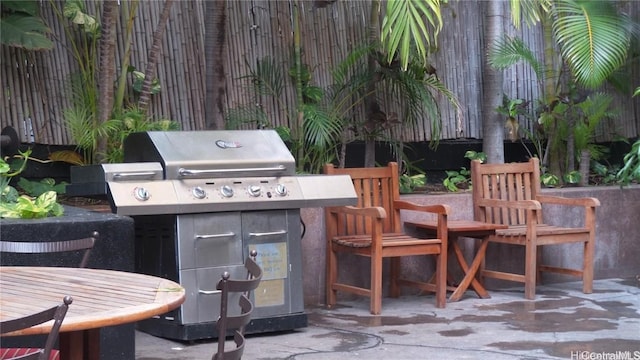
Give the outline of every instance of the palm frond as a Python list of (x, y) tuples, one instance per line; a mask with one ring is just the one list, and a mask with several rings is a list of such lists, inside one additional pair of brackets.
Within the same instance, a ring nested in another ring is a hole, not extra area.
[(247, 106), (244, 106), (228, 109), (225, 119), (225, 125), (227, 129), (238, 129), (247, 124), (252, 124), (252, 128), (270, 127), (266, 113), (259, 107), (251, 105)]
[(346, 58), (339, 63), (332, 71), (332, 76), (334, 84), (345, 84), (350, 81), (350, 77), (357, 73), (358, 69), (364, 73), (366, 70), (367, 55), (371, 54), (375, 49), (375, 47), (371, 45), (361, 45), (349, 52)]
[(281, 69), (276, 62), (275, 59), (269, 56), (266, 56), (257, 61), (255, 68), (247, 64), (250, 74), (242, 78), (249, 78), (258, 95), (264, 95), (276, 97), (280, 96), (284, 87), (284, 78)]
[[(386, 14), (382, 25), (381, 40), (386, 51), (389, 63), (393, 60), (397, 52), (399, 52), (402, 69), (408, 68), (409, 59), (413, 48), (415, 50), (424, 63), (426, 60), (428, 49), (435, 40), (443, 24), (440, 11), (440, 0), (388, 0), (387, 5)], [(430, 25), (432, 29), (428, 29), (424, 20)]]
[(504, 38), (495, 43), (489, 48), (488, 59), (490, 65), (495, 68), (501, 70), (505, 69), (521, 61), (523, 61), (531, 67), (540, 81), (544, 81), (544, 65), (537, 59), (535, 55), (520, 38), (503, 37)]
[(305, 141), (321, 148), (326, 148), (336, 139), (342, 130), (342, 123), (339, 118), (330, 116), (330, 115), (327, 111), (323, 111), (320, 107), (308, 104), (303, 106), (303, 110), (305, 118), (304, 127)]
[(510, 0), (512, 22), (516, 28), (519, 28), (521, 23), (521, 18), (524, 17), (526, 24), (531, 25), (538, 23), (545, 14), (551, 7), (551, 0)]
[(610, 74), (625, 63), (631, 36), (631, 27), (629, 18), (625, 15), (618, 13), (612, 3), (605, 1), (566, 0), (557, 2), (552, 12), (554, 19), (553, 26), (554, 34), (558, 42), (562, 56), (568, 63), (578, 82), (587, 87), (593, 88), (602, 84)]

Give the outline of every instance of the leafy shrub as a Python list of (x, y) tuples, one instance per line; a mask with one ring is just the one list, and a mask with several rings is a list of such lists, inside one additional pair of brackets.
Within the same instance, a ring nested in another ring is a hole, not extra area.
[(41, 194), (34, 198), (28, 195), (21, 195), (10, 183), (11, 178), (18, 175), (25, 169), (27, 161), (31, 153), (31, 149), (21, 153), (17, 157), (19, 161), (14, 164), (7, 163), (4, 159), (0, 158), (0, 218), (22, 218), (26, 219), (37, 218), (42, 218), (50, 216), (61, 216), (64, 211), (63, 207), (57, 201), (57, 193), (53, 190), (41, 189)]

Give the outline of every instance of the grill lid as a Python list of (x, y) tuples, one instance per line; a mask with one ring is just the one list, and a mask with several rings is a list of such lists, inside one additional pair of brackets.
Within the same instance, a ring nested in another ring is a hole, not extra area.
[(193, 178), (218, 178), (260, 176), (282, 176), (295, 174), (295, 160), (275, 130), (229, 130), (227, 131), (155, 131), (135, 133), (128, 136), (124, 143), (125, 162), (158, 162), (163, 165), (165, 180)]
[(115, 212), (122, 215), (149, 215), (286, 209), (321, 206), (355, 205), (357, 198), (349, 175), (295, 175), (295, 160), (276, 132), (272, 130), (248, 130), (239, 131), (140, 132), (129, 135), (124, 144), (125, 164), (106, 164), (77, 171), (71, 182), (77, 182), (78, 192), (89, 190), (90, 185), (108, 196)]

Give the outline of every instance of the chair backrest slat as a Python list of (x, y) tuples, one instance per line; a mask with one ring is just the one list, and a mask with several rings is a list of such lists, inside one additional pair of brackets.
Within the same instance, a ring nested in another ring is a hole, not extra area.
[[(383, 167), (367, 168), (337, 168), (330, 164), (325, 165), (324, 170), (324, 174), (333, 175), (350, 175), (358, 198), (357, 207), (381, 207), (385, 209), (387, 216), (383, 221), (383, 232), (401, 232), (401, 222), (398, 214), (394, 209), (393, 202), (399, 198), (399, 184), (397, 163), (391, 161), (387, 166)], [(372, 230), (372, 220), (367, 217), (358, 217), (351, 215), (345, 215), (338, 218), (337, 224), (338, 226), (337, 235), (352, 234), (350, 235), (367, 234)], [(326, 209), (330, 212), (330, 207)]]
[(490, 164), (482, 164), (478, 161), (472, 161), (471, 171), (472, 176), (474, 207), (474, 218), (479, 221), (511, 225), (526, 224), (526, 212), (521, 209), (515, 209), (511, 207), (485, 207), (478, 205), (478, 199), (499, 199), (513, 201), (529, 200), (536, 199), (540, 191), (539, 159), (531, 158), (527, 163)]

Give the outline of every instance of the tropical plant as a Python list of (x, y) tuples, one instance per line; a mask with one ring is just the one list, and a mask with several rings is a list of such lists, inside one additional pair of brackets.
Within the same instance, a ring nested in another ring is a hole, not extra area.
[(469, 150), (465, 152), (465, 158), (466, 158), (473, 161), (474, 160), (478, 160), (483, 163), (487, 163), (488, 156), (486, 153), (482, 152), (478, 152), (471, 150)]
[(427, 178), (425, 172), (415, 164), (411, 163), (408, 159), (399, 162), (400, 165), (399, 170), (400, 174), (399, 181), (400, 193), (411, 193), (420, 188), (425, 186), (427, 182)]
[[(547, 130), (548, 145), (559, 144), (562, 139), (556, 139), (559, 119), (554, 115), (555, 107), (568, 97), (574, 88), (593, 89), (603, 84), (614, 72), (625, 64), (632, 31), (632, 22), (630, 18), (617, 10), (615, 4), (609, 1), (563, 0), (519, 1), (511, 1), (513, 23), (518, 27), (523, 14), (529, 24), (541, 23), (544, 36), (545, 46), (543, 61), (539, 61), (520, 39), (504, 38), (491, 49), (488, 60), (494, 67), (502, 69), (521, 61), (529, 63), (534, 70), (540, 82), (542, 98), (538, 120)], [(551, 158), (542, 158), (543, 165), (550, 165), (550, 172), (561, 173), (561, 155), (573, 152), (573, 139), (566, 140), (567, 148), (553, 147), (546, 152)], [(562, 61), (558, 65), (556, 48), (559, 49)], [(567, 68), (571, 77), (564, 76)], [(563, 78), (568, 78), (569, 82), (562, 82)], [(571, 131), (568, 136), (574, 136)], [(570, 155), (571, 162), (574, 157)]]
[(133, 132), (150, 131), (170, 131), (179, 129), (179, 123), (169, 120), (154, 120), (147, 116), (146, 112), (134, 106), (114, 112), (113, 117), (97, 125), (92, 119), (93, 115), (79, 107), (74, 107), (65, 111), (65, 117), (70, 133), (76, 141), (77, 148), (84, 154), (84, 165), (89, 164), (93, 154), (98, 151), (98, 139), (104, 139), (106, 146), (105, 152), (100, 154), (103, 162), (112, 163), (122, 162), (124, 158), (123, 145), (124, 139)]
[(148, 116), (145, 111), (135, 106), (130, 107), (113, 113), (114, 118), (108, 120), (107, 123), (113, 123), (117, 127), (107, 135), (107, 151), (104, 157), (104, 161), (110, 163), (118, 163), (124, 161), (124, 149), (123, 147), (124, 141), (130, 134), (135, 132), (156, 131), (172, 131), (181, 129), (178, 122), (167, 119), (155, 120)]
[(33, 197), (37, 197), (47, 192), (52, 191), (58, 194), (62, 194), (66, 193), (66, 187), (67, 183), (64, 181), (57, 183), (55, 179), (51, 178), (45, 178), (38, 181), (29, 180), (21, 176), (16, 185), (21, 188), (28, 195)]
[(616, 175), (620, 169), (620, 165), (609, 166), (597, 161), (591, 161), (591, 171), (589, 183), (590, 182), (594, 184), (605, 185), (616, 183), (617, 179)]
[[(408, 124), (426, 117), (431, 121), (432, 134), (432, 145), (437, 144), (440, 136), (440, 122), (439, 111), (433, 93), (444, 96), (459, 109), (456, 99), (437, 78), (434, 74), (434, 70), (428, 62), (428, 55), (433, 49), (442, 24), (439, 0), (421, 0), (413, 1), (393, 0), (387, 1), (385, 14), (379, 29), (380, 0), (373, 0), (371, 4), (371, 13), (368, 26), (368, 43), (372, 50), (368, 54), (365, 66), (370, 77), (365, 91), (365, 122), (359, 126), (358, 135), (365, 143), (365, 167), (375, 166), (375, 141), (380, 139), (381, 134), (389, 131), (394, 124)], [(376, 89), (386, 89), (391, 86), (385, 95), (393, 97), (389, 103), (401, 108), (401, 114), (394, 114), (383, 107), (379, 98), (382, 92)], [(411, 96), (405, 103), (405, 98), (395, 98), (400, 93)], [(401, 154), (401, 147), (397, 152)]]
[(400, 175), (399, 182), (399, 188), (400, 193), (409, 193), (413, 192), (417, 188), (422, 187), (426, 185), (426, 175), (423, 173), (413, 175), (405, 174)]
[[(571, 73), (579, 84), (588, 88), (595, 88), (604, 83), (611, 74), (625, 64), (631, 36), (633, 29), (633, 21), (624, 13), (618, 11), (615, 2), (609, 1), (567, 0), (512, 0), (511, 4), (513, 24), (518, 27), (520, 23), (520, 17), (524, 14), (529, 24), (541, 22), (544, 29), (546, 45), (550, 46), (557, 45), (563, 60), (569, 65)], [(551, 63), (548, 54), (545, 54), (544, 66), (548, 76)]]
[(446, 175), (447, 175), (443, 181), (443, 184), (448, 191), (452, 192), (456, 192), (461, 190), (461, 188), (465, 188), (469, 186), (470, 182), (470, 170), (466, 169), (465, 167), (461, 167), (460, 171), (453, 170), (449, 170), (445, 171)]
[[(640, 139), (637, 139), (631, 147), (630, 151), (623, 157), (623, 167), (617, 172), (616, 176), (619, 182), (623, 185), (627, 185), (633, 181), (640, 182)], [(640, 87), (637, 87), (634, 93), (634, 96), (640, 96)]]
[(4, 0), (0, 2), (0, 10), (2, 14), (0, 18), (0, 43), (7, 46), (19, 48), (31, 51), (42, 50), (49, 50), (53, 48), (53, 43), (47, 36), (50, 30), (39, 16), (39, 2), (35, 0)]
[(95, 163), (96, 156), (95, 155), (98, 150), (98, 139), (108, 139), (110, 134), (118, 131), (119, 123), (115, 120), (110, 120), (99, 124), (95, 119), (96, 114), (93, 110), (79, 103), (74, 107), (64, 110), (63, 114), (67, 128), (77, 148), (82, 154), (82, 164), (90, 164)]
[(31, 153), (31, 149), (24, 152), (20, 152), (18, 157), (21, 161), (19, 163), (9, 164), (2, 158), (0, 158), (0, 198), (3, 202), (16, 200), (18, 196), (17, 190), (9, 185), (12, 178), (20, 174), (25, 169), (28, 158)]
[(555, 187), (561, 184), (558, 176), (547, 172), (541, 174), (541, 183), (546, 187)]
[(4, 158), (0, 158), (0, 218), (41, 218), (51, 216), (60, 216), (64, 213), (64, 209), (57, 201), (57, 193), (53, 190), (44, 191), (35, 198), (26, 194), (20, 195), (16, 189), (10, 185), (11, 179), (21, 173), (26, 167), (27, 161), (30, 159), (31, 151), (30, 149), (15, 156), (19, 162), (10, 164), (6, 162)]
[[(337, 152), (336, 148), (342, 136), (347, 117), (362, 100), (360, 93), (364, 82), (358, 82), (346, 73), (351, 70), (353, 57), (349, 57), (333, 71), (334, 84), (325, 89), (320, 89), (309, 82), (311, 77), (306, 66), (302, 67), (301, 71), (291, 70), (289, 74), (293, 82), (298, 82), (297, 76), (303, 77), (300, 81), (303, 104), (302, 142), (293, 138), (291, 129), (283, 127), (276, 128), (283, 140), (290, 144), (293, 154), (300, 154), (299, 147), (304, 147), (301, 157), (297, 158), (298, 172), (319, 172), (324, 164), (335, 160)], [(293, 123), (297, 113), (297, 109), (288, 108), (282, 100), (282, 94), (285, 84), (285, 77), (273, 58), (266, 57), (258, 61), (254, 69), (248, 64), (249, 74), (245, 77), (250, 85), (249, 90), (251, 99), (249, 104), (229, 109), (226, 119), (226, 127), (234, 129), (250, 121), (253, 128), (268, 128), (272, 127), (260, 104), (266, 96), (279, 104), (280, 110), (290, 119), (288, 123)]]
[[(388, 0), (384, 19), (382, 24), (381, 39), (386, 55), (386, 63), (392, 63), (398, 55), (401, 69), (407, 70), (415, 52), (422, 61), (423, 66), (428, 65), (427, 59), (430, 47), (435, 45), (437, 36), (443, 25), (440, 9), (441, 0), (418, 0), (414, 1), (398, 0)], [(372, 9), (378, 7), (375, 0)]]
[(508, 130), (510, 141), (516, 141), (521, 137), (518, 135), (519, 129), (519, 125), (518, 116), (528, 116), (528, 102), (523, 99), (512, 99), (508, 98), (505, 93), (503, 97), (503, 104), (499, 107), (494, 110), (506, 117), (505, 126)]
[[(62, 9), (58, 8), (56, 1), (50, 1), (60, 20), (68, 20), (83, 32), (81, 36), (71, 36), (72, 28), (66, 27), (67, 38), (71, 39), (71, 49), (81, 72), (72, 79), (72, 91), (73, 107), (64, 111), (65, 121), (73, 139), (84, 154), (84, 163), (97, 163), (117, 161), (122, 156), (115, 150), (121, 148), (122, 144), (114, 144), (114, 140), (123, 141), (122, 135), (130, 132), (131, 124), (121, 120), (122, 114), (140, 113), (144, 119), (142, 127), (135, 126), (131, 128), (149, 130), (175, 128), (168, 120), (162, 120), (155, 124), (150, 124), (151, 118), (146, 115), (150, 95), (160, 91), (159, 81), (150, 74), (155, 72), (160, 45), (173, 0), (166, 0), (153, 37), (153, 44), (148, 56), (147, 67), (144, 73), (128, 65), (133, 33), (133, 23), (139, 3), (138, 0), (121, 1), (109, 0), (103, 2), (101, 22), (97, 21), (96, 17), (87, 13), (83, 0), (66, 0)], [(116, 20), (120, 10), (123, 14), (125, 30), (125, 48), (117, 82), (114, 57), (115, 51)], [(129, 75), (134, 92), (138, 94), (137, 105), (132, 105), (136, 99), (125, 99), (126, 89)], [(97, 84), (115, 84), (115, 86), (97, 86)]]
[(581, 173), (577, 170), (573, 170), (563, 176), (564, 183), (567, 184), (575, 185), (580, 184), (582, 177)]
[(629, 152), (624, 156), (623, 161), (624, 165), (623, 166), (616, 175), (619, 181), (623, 185), (627, 185), (633, 182), (640, 182), (640, 139), (634, 142)]
[[(464, 188), (470, 188), (472, 184), (471, 183), (471, 174), (470, 170), (462, 166), (459, 171), (453, 170), (445, 171), (446, 175), (447, 175), (443, 181), (443, 184), (448, 191), (452, 192), (456, 192)], [(487, 161), (487, 154), (483, 152), (478, 152), (470, 150), (465, 153), (465, 158), (472, 160), (478, 160), (483, 163)]]

